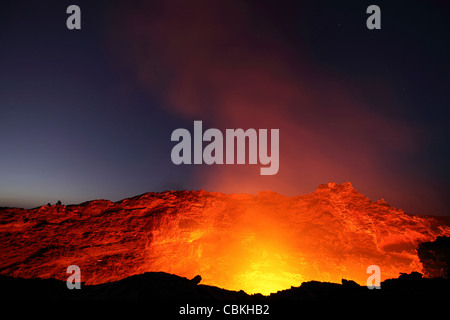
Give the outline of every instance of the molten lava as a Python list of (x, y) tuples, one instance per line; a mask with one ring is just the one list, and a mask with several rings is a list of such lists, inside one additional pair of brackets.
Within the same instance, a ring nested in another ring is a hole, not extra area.
[(261, 192), (257, 195), (237, 194), (230, 195), (200, 191), (187, 191), (150, 193), (113, 203), (102, 199), (71, 206), (44, 206), (29, 210), (9, 208), (1, 210), (0, 241), (0, 273), (13, 276), (67, 279), (66, 268), (73, 264), (80, 266), (82, 279), (87, 284), (97, 284), (116, 280), (149, 271), (162, 271), (190, 278), (198, 274), (202, 276), (202, 283), (233, 290), (267, 294), (312, 280), (338, 282), (344, 277), (365, 285), (367, 277), (366, 270), (369, 265), (378, 265), (381, 269), (382, 280), (399, 276), (401, 272), (423, 271), (416, 250), (419, 243), (450, 235), (450, 227), (436, 218), (427, 216), (412, 216), (381, 201), (374, 202), (357, 192), (350, 183), (321, 185), (315, 192), (308, 195), (288, 197), (272, 192)]

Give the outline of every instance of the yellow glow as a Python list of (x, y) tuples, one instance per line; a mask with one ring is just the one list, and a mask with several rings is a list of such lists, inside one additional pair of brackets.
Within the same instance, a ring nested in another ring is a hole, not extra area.
[[(384, 277), (397, 277), (399, 270), (411, 271), (419, 268), (417, 256), (412, 255), (405, 251), (389, 257), (388, 263), (381, 265), (386, 257), (374, 243), (373, 233), (369, 233), (364, 229), (353, 229), (353, 225), (341, 226), (330, 213), (325, 213), (311, 222), (307, 211), (300, 211), (294, 208), (290, 211), (283, 211), (255, 201), (244, 208), (231, 205), (231, 209), (224, 207), (220, 207), (203, 211), (168, 216), (152, 235), (148, 248), (148, 264), (145, 271), (162, 271), (189, 278), (199, 275), (203, 278), (201, 284), (210, 285), (234, 291), (244, 290), (248, 294), (260, 293), (265, 295), (300, 285), (304, 282), (313, 280), (340, 283), (342, 279), (351, 279), (364, 286), (367, 278), (366, 269), (368, 265), (377, 264), (382, 268)], [(400, 242), (395, 234), (388, 239), (395, 242)], [(405, 267), (405, 259), (411, 262)], [(348, 213), (346, 218), (352, 218)]]

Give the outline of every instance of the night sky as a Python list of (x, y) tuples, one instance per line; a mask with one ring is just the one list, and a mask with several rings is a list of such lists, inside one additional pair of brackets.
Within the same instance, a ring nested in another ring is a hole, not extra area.
[[(0, 206), (33, 207), (62, 200), (63, 205), (101, 198), (115, 201), (147, 192), (179, 189), (217, 191), (229, 193), (271, 190), (291, 196), (309, 193), (322, 183), (350, 181), (356, 189), (373, 200), (383, 198), (389, 203), (410, 213), (449, 215), (450, 40), (450, 5), (445, 1), (418, 1), (393, 4), (389, 1), (49, 1), (1, 0), (0, 5)], [(260, 165), (174, 165), (169, 157), (174, 143), (170, 139), (173, 130), (184, 127), (192, 132), (194, 120), (202, 120), (204, 128), (280, 129), (280, 170), (275, 176), (259, 176)], [(71, 3), (81, 7), (81, 30), (68, 30), (66, 9)], [(381, 30), (368, 30), (366, 8), (373, 3), (381, 8)]]

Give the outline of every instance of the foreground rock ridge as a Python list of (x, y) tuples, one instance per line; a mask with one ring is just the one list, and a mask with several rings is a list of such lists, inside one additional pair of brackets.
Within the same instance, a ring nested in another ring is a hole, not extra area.
[[(68, 290), (64, 281), (52, 279), (26, 279), (0, 275), (0, 301), (29, 299), (36, 300), (73, 300), (144, 300), (175, 301), (176, 305), (171, 308), (175, 315), (181, 301), (227, 301), (238, 300), (247, 303), (270, 302), (300, 300), (409, 300), (441, 300), (448, 301), (450, 297), (449, 287), (450, 280), (442, 278), (423, 278), (420, 273), (402, 274), (398, 279), (387, 279), (381, 283), (381, 290), (369, 290), (366, 286), (361, 286), (350, 280), (342, 279), (341, 283), (335, 283), (312, 281), (304, 282), (298, 287), (294, 287), (264, 296), (260, 294), (249, 295), (243, 291), (232, 291), (206, 285), (199, 284), (186, 278), (161, 272), (148, 272), (143, 274), (131, 276), (121, 280), (95, 285), (82, 285), (80, 290)], [(298, 305), (293, 304), (290, 306), (295, 306), (294, 313), (297, 309)], [(162, 304), (163, 308), (168, 304)]]
[(81, 268), (82, 280), (86, 285), (96, 285), (150, 272), (162, 271), (191, 279), (200, 273), (203, 283), (231, 290), (268, 294), (313, 280), (340, 283), (342, 279), (351, 279), (364, 286), (367, 278), (366, 268), (371, 265), (379, 265), (383, 279), (396, 278), (402, 273), (424, 272), (417, 250), (420, 243), (434, 241), (438, 236), (450, 236), (450, 226), (439, 217), (410, 215), (382, 201), (372, 201), (360, 193), (349, 183), (327, 183), (310, 194), (290, 197), (271, 192), (261, 192), (256, 195), (242, 194), (226, 194), (202, 191), (172, 191), (149, 193), (115, 202), (104, 200), (95, 200), (76, 205), (47, 205), (32, 209), (0, 208), (0, 275), (27, 278), (52, 278), (66, 281), (68, 276), (66, 272), (68, 265), (77, 265)]

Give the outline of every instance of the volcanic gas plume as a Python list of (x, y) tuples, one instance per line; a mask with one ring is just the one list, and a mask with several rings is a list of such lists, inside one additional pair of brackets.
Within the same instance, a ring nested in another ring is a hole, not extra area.
[[(346, 56), (346, 60), (364, 61), (364, 69), (359, 76), (329, 65), (318, 55), (314, 44), (328, 43), (322, 32), (307, 21), (319, 18), (308, 13), (308, 6), (298, 0), (286, 5), (264, 2), (244, 1), (237, 5), (229, 1), (168, 1), (158, 2), (140, 1), (135, 5), (121, 4), (115, 9), (112, 17), (108, 45), (113, 65), (126, 73), (131, 80), (125, 87), (132, 86), (136, 82), (165, 111), (188, 124), (200, 119), (207, 128), (230, 129), (280, 129), (280, 166), (278, 174), (263, 178), (254, 172), (258, 170), (247, 165), (233, 166), (197, 166), (183, 169), (194, 170), (191, 181), (183, 181), (189, 189), (204, 189), (230, 193), (255, 193), (261, 190), (270, 190), (291, 196), (308, 192), (315, 186), (326, 181), (354, 181), (371, 199), (383, 196), (394, 204), (412, 213), (422, 213), (428, 210), (445, 214), (447, 196), (442, 191), (446, 188), (432, 185), (423, 171), (428, 168), (414, 163), (425, 149), (426, 132), (415, 123), (409, 123), (410, 103), (401, 100), (392, 77), (380, 78), (375, 71), (365, 67), (373, 64), (369, 57), (356, 51), (341, 51), (341, 45), (332, 46), (323, 54), (328, 58)], [(351, 44), (363, 47), (367, 38), (366, 34), (351, 39)], [(378, 42), (368, 43), (368, 50), (379, 51)], [(395, 111), (404, 106), (405, 116), (399, 116)], [(325, 23), (320, 29), (328, 27), (333, 34), (338, 30)], [(333, 11), (321, 8), (321, 14), (333, 15)], [(397, 63), (390, 69), (397, 69)], [(129, 109), (139, 114), (139, 110)]]
[(434, 240), (437, 236), (450, 235), (450, 227), (436, 218), (424, 216), (413, 216), (390, 206), (382, 200), (373, 202), (355, 190), (350, 183), (338, 184), (330, 183), (307, 195), (289, 197), (273, 192), (261, 192), (256, 195), (242, 194), (226, 194), (202, 191), (168, 191), (160, 193), (148, 193), (114, 203), (106, 200), (96, 200), (77, 205), (48, 205), (29, 210), (10, 208), (0, 210), (1, 220), (0, 230), (1, 274), (30, 278), (34, 277), (67, 279), (66, 267), (73, 264), (80, 266), (83, 282), (90, 285), (108, 282), (149, 271), (163, 271), (190, 278), (201, 274), (204, 283), (228, 289), (267, 294), (312, 280), (340, 282), (343, 277), (365, 284), (367, 278), (366, 267), (374, 264), (380, 266), (383, 279), (399, 276), (400, 272), (422, 271), (416, 249), (419, 243)]

